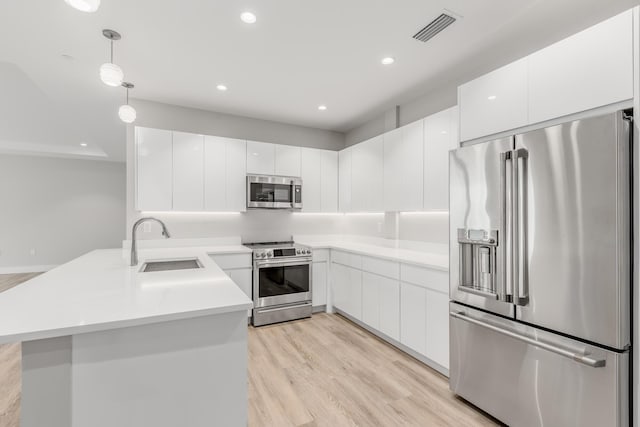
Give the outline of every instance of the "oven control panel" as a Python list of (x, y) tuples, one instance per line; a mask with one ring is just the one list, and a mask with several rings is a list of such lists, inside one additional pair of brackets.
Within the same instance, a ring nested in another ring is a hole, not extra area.
[(286, 248), (264, 249), (254, 249), (253, 254), (255, 259), (267, 259), (280, 258), (299, 257), (303, 256), (305, 257), (309, 257), (312, 255), (312, 251), (310, 248), (302, 247), (288, 247)]

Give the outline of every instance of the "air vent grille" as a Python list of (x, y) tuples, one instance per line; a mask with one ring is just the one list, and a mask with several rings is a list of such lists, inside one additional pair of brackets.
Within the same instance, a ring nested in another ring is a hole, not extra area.
[(456, 21), (456, 18), (452, 16), (445, 13), (443, 13), (435, 19), (414, 35), (413, 38), (422, 42), (426, 42), (435, 36)]

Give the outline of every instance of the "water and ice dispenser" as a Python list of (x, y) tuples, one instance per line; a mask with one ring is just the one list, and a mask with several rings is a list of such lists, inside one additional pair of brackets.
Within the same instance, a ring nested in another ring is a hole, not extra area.
[(458, 229), (459, 261), (460, 270), (459, 273), (459, 282), (458, 286), (460, 290), (493, 298), (497, 298), (497, 262), (498, 230)]

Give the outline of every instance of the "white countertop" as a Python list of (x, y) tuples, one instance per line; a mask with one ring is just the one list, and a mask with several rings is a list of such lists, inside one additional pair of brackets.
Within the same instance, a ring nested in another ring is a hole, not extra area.
[[(208, 254), (233, 253), (251, 253), (250, 249), (240, 245), (147, 249), (139, 250), (139, 264), (133, 267), (129, 266), (127, 253), (121, 249), (96, 250), (0, 294), (0, 343), (48, 338), (216, 314), (247, 310), (253, 307), (251, 299), (218, 267)], [(161, 260), (175, 258), (198, 258), (203, 268), (198, 269), (139, 273), (140, 268), (146, 260)]]
[(449, 255), (441, 250), (439, 251), (425, 249), (423, 250), (384, 246), (372, 243), (356, 242), (337, 239), (333, 240), (317, 240), (313, 239), (297, 238), (296, 242), (310, 247), (314, 249), (331, 249), (342, 250), (355, 253), (362, 255), (375, 257), (445, 271), (449, 271)]

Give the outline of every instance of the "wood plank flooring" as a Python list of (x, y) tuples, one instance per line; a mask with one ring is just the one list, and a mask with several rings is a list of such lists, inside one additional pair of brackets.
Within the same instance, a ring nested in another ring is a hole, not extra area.
[[(310, 319), (256, 328), (249, 327), (249, 426), (253, 427), (392, 426), (491, 426), (499, 424), (462, 400), (452, 395), (445, 377), (338, 315), (323, 314), (315, 315)], [(0, 427), (19, 427), (21, 354), (20, 344), (0, 345)], [(38, 274), (0, 275), (0, 289), (5, 290), (31, 278)]]

